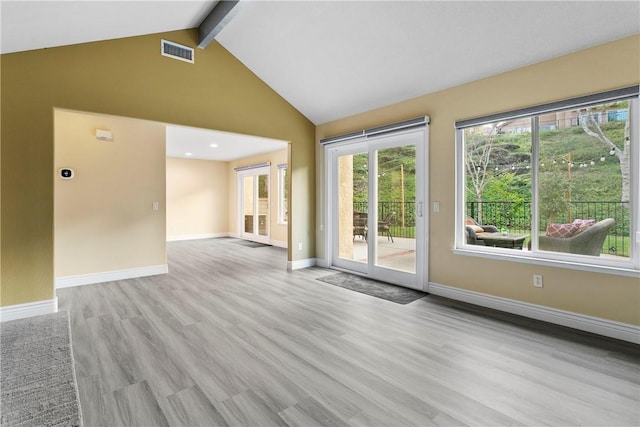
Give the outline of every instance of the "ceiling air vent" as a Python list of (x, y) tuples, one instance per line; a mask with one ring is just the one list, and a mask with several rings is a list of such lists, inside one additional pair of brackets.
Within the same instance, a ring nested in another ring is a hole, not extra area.
[(168, 57), (179, 60), (191, 63), (194, 63), (194, 49), (165, 40), (161, 40), (161, 54)]

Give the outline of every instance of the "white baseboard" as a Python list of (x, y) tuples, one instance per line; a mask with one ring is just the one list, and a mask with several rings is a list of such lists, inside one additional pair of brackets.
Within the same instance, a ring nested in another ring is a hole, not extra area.
[(223, 232), (221, 233), (211, 233), (201, 234), (185, 235), (167, 236), (166, 242), (175, 241), (194, 240), (201, 239), (218, 238), (231, 236), (229, 232)]
[(15, 305), (0, 307), (0, 322), (13, 320), (47, 314), (58, 312), (58, 300), (56, 296), (53, 299)]
[(330, 262), (323, 258), (316, 258), (316, 266), (324, 268), (330, 268), (331, 266)]
[(481, 306), (552, 323), (621, 340), (634, 343), (640, 345), (640, 327), (633, 325), (561, 310), (475, 292), (429, 282), (426, 292), (436, 295)]
[(309, 259), (305, 259), (293, 261), (288, 261), (287, 266), (287, 270), (290, 271), (311, 267), (316, 265), (316, 259), (314, 258), (307, 258)]
[(285, 250), (288, 246), (288, 245), (287, 241), (283, 241), (271, 240), (270, 243), (271, 245), (276, 247), (285, 248)]
[(168, 273), (168, 264), (162, 265), (136, 268), (124, 270), (120, 270), (72, 276), (59, 277), (55, 279), (55, 288), (57, 289), (98, 283), (142, 277)]

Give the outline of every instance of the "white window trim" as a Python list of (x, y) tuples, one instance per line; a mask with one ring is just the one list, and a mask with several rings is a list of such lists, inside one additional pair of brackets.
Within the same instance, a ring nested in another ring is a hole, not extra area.
[[(630, 99), (630, 131), (632, 139), (630, 159), (632, 172), (630, 193), (635, 196), (631, 201), (631, 230), (630, 237), (631, 253), (630, 258), (623, 260), (595, 259), (587, 256), (541, 251), (537, 251), (537, 242), (533, 242), (531, 251), (516, 251), (509, 249), (486, 247), (466, 244), (462, 227), (465, 214), (465, 189), (464, 140), (462, 127), (456, 129), (456, 171), (455, 242), (453, 253), (459, 255), (480, 257), (579, 270), (631, 277), (640, 277), (640, 209), (640, 102), (637, 95)], [(533, 214), (537, 219), (537, 207), (538, 201), (537, 184), (538, 157), (536, 144), (532, 145), (532, 191)], [(537, 221), (533, 221), (531, 233), (537, 235)], [(542, 113), (531, 112), (531, 117), (537, 116)]]
[(278, 193), (278, 208), (277, 223), (280, 225), (287, 225), (288, 221), (285, 217), (284, 213), (287, 208), (288, 200), (285, 200), (285, 181), (283, 178), (283, 173), (288, 174), (288, 165), (285, 163), (277, 165), (277, 171)]

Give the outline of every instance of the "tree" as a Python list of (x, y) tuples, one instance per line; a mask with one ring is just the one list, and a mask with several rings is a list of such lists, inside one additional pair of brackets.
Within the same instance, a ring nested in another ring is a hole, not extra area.
[(621, 149), (605, 135), (595, 118), (591, 107), (589, 107), (578, 111), (579, 122), (582, 128), (588, 135), (601, 141), (610, 151), (614, 155), (618, 158), (622, 178), (621, 201), (627, 203), (630, 199), (630, 121), (631, 111), (627, 115), (624, 130), (623, 148)]
[(554, 218), (558, 215), (566, 212), (570, 209), (567, 198), (565, 196), (568, 190), (568, 181), (565, 175), (552, 172), (547, 172), (539, 175), (539, 202), (540, 218), (546, 218), (548, 224), (554, 222)]
[(465, 164), (468, 176), (473, 187), (468, 189), (473, 192), (478, 202), (477, 218), (478, 222), (482, 222), (482, 198), (485, 187), (491, 174), (489, 172), (489, 165), (496, 136), (501, 132), (502, 128), (510, 123), (510, 121), (493, 123), (487, 127), (477, 127), (465, 130)]

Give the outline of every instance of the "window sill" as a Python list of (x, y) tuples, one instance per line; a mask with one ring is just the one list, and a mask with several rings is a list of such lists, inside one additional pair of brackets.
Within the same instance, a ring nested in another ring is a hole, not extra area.
[(462, 248), (454, 248), (453, 253), (457, 255), (470, 256), (531, 264), (585, 271), (611, 275), (630, 277), (636, 278), (640, 277), (640, 269), (629, 267), (589, 264), (576, 261), (571, 261), (538, 257), (528, 252), (514, 251), (514, 254), (506, 253), (502, 250), (494, 250), (496, 251), (486, 250), (481, 251)]

